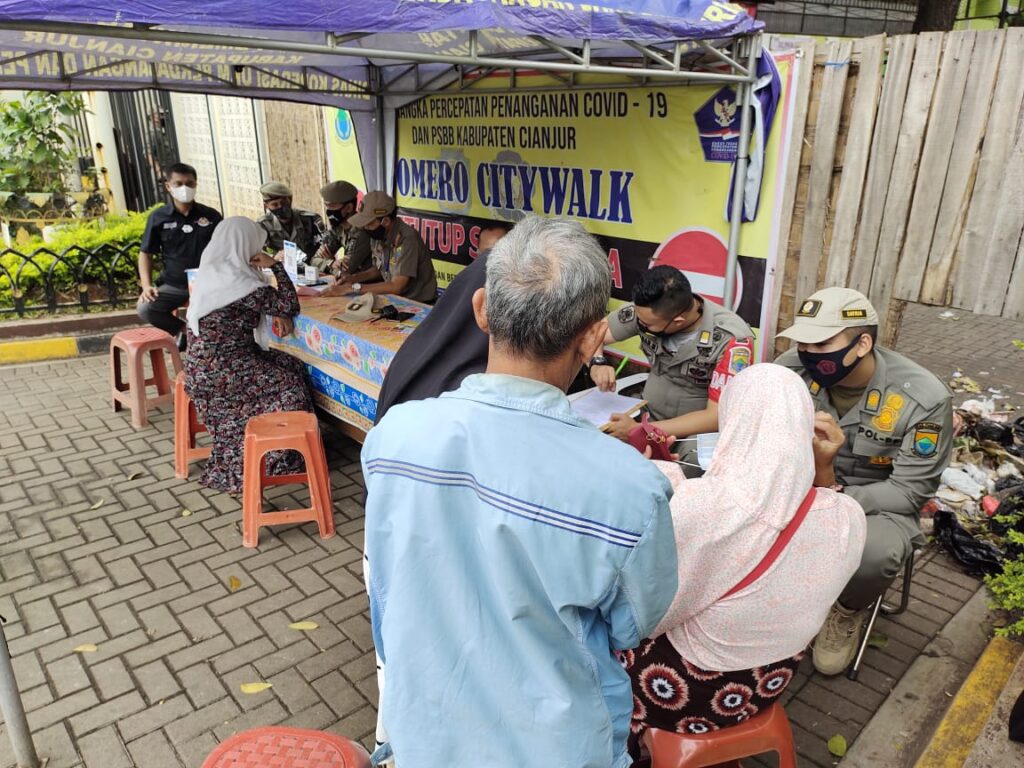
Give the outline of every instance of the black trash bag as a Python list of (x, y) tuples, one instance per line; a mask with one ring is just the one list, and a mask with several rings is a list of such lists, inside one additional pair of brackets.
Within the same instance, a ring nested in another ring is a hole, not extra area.
[(1018, 440), (1024, 443), (1024, 416), (1023, 416), (1016, 419), (1013, 424), (1012, 429)]
[(970, 575), (979, 576), (987, 574), (997, 574), (1002, 572), (1004, 555), (1000, 550), (991, 543), (977, 539), (961, 525), (954, 512), (946, 510), (938, 510), (934, 517), (934, 532), (937, 540), (965, 569)]
[(1024, 479), (1016, 476), (1010, 476), (996, 479), (994, 489), (997, 493), (1018, 486), (1024, 487)]
[(1024, 692), (1022, 692), (1016, 701), (1009, 716), (1008, 721), (1009, 739), (1016, 742), (1024, 743)]
[(1002, 446), (1011, 446), (1014, 442), (1014, 429), (1009, 425), (985, 419), (981, 419), (969, 429), (969, 433), (980, 441), (989, 441)]

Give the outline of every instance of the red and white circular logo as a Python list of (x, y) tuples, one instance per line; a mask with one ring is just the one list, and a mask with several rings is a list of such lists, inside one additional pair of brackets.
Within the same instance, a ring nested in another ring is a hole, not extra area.
[[(728, 254), (727, 243), (717, 233), (704, 228), (693, 227), (680, 230), (671, 235), (659, 246), (651, 260), (649, 267), (667, 265), (675, 267), (686, 274), (693, 291), (719, 304), (723, 304), (726, 265)], [(742, 299), (743, 282), (741, 270), (738, 264), (735, 276), (733, 310), (738, 307)]]

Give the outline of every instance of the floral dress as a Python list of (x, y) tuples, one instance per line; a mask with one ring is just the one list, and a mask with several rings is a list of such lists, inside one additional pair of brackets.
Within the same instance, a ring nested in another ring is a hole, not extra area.
[[(299, 360), (276, 350), (263, 351), (256, 342), (252, 331), (264, 321), (264, 315), (295, 316), (299, 311), (298, 296), (282, 265), (276, 264), (272, 267), (278, 287), (266, 286), (202, 318), (198, 337), (189, 330), (185, 389), (195, 404), (200, 418), (213, 437), (212, 453), (199, 481), (206, 487), (236, 493), (242, 490), (245, 427), (250, 418), (266, 413), (285, 411), (312, 411), (312, 400), (304, 366)], [(287, 474), (304, 471), (301, 455), (293, 451), (270, 453), (267, 458), (268, 474)]]
[(618, 653), (619, 659), (631, 678), (634, 706), (628, 745), (635, 768), (649, 768), (651, 763), (643, 739), (645, 729), (650, 728), (699, 735), (741, 723), (772, 705), (786, 689), (795, 675), (804, 653), (750, 670), (720, 672), (704, 670), (682, 659), (665, 633), (656, 638), (644, 640), (638, 649)]

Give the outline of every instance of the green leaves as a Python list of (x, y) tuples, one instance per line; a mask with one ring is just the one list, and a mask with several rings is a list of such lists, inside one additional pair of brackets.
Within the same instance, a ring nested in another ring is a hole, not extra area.
[(833, 755), (841, 758), (846, 755), (848, 748), (847, 742), (844, 736), (840, 734), (836, 734), (828, 740), (827, 745), (829, 752)]
[(4, 148), (4, 167), (0, 174), (0, 189), (22, 195), (28, 192), (62, 192), (66, 186), (64, 179), (72, 170), (72, 162), (76, 154), (75, 142), (78, 132), (68, 119), (85, 110), (80, 94), (65, 93), (27, 92), (23, 99), (0, 102), (0, 143)]

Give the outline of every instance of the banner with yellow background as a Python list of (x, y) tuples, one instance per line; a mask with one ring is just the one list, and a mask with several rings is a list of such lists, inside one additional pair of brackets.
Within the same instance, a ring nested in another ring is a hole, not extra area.
[[(474, 86), (490, 92), (473, 94), (473, 88), (427, 97), (399, 111), (395, 193), (404, 218), (419, 230), (432, 254), (442, 287), (475, 257), (480, 227), (493, 220), (514, 222), (530, 213), (579, 220), (607, 249), (614, 279), (612, 307), (629, 300), (635, 279), (654, 262), (672, 264), (686, 271), (696, 292), (722, 303), (729, 226), (724, 214), (738, 137), (739, 116), (734, 88), (710, 85), (609, 88), (594, 77), (575, 90), (555, 90), (560, 84), (545, 75), (517, 76), (516, 84), (547, 87), (552, 90), (492, 92), (509, 85), (507, 75), (489, 76)], [(770, 304), (782, 176), (788, 144), (791, 85), (795, 62), (791, 55), (776, 57), (781, 90), (765, 150), (759, 209), (755, 219), (741, 228), (735, 310), (755, 328), (762, 326), (762, 314)], [(640, 359), (638, 347), (627, 345), (622, 350)]]

